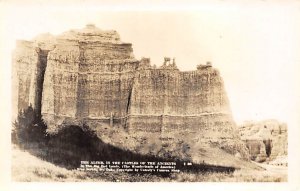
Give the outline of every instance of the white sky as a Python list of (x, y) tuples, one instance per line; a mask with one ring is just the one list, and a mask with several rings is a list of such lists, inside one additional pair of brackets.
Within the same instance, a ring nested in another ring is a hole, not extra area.
[[(164, 56), (176, 57), (178, 67), (183, 70), (194, 70), (197, 64), (211, 61), (215, 67), (219, 69), (224, 80), (235, 120), (239, 123), (245, 120), (256, 120), (274, 118), (288, 123), (289, 151), (289, 177), (288, 184), (241, 184), (237, 185), (227, 184), (218, 185), (196, 184), (189, 184), (189, 190), (196, 190), (208, 188), (213, 189), (220, 188), (224, 190), (254, 190), (263, 186), (267, 190), (299, 190), (299, 172), (300, 120), (300, 28), (300, 0), (294, 0), (166, 0), (162, 1), (154, 0), (151, 4), (144, 0), (133, 0), (129, 1), (115, 0), (106, 1), (102, 0), (34, 0), (10, 0), (0, 0), (0, 90), (1, 106), (0, 125), (1, 129), (0, 140), (1, 161), (0, 166), (3, 172), (10, 172), (11, 153), (10, 140), (10, 128), (11, 110), (11, 83), (11, 53), (15, 45), (16, 39), (30, 39), (39, 33), (49, 32), (55, 34), (74, 28), (82, 28), (88, 23), (93, 23), (103, 29), (114, 29), (118, 31), (123, 41), (133, 43), (134, 53), (138, 59), (143, 56), (151, 58), (152, 62), (158, 65), (162, 62)], [(59, 190), (64, 189), (87, 189), (87, 184), (68, 184), (42, 185), (42, 189), (33, 184), (11, 184), (10, 174), (0, 173), (0, 183), (3, 181), (9, 190), (52, 190), (56, 185)], [(182, 183), (171, 186), (167, 184), (153, 184), (142, 188), (151, 190), (163, 189), (182, 190), (188, 185)], [(122, 184), (105, 186), (114, 186), (118, 189), (131, 190), (135, 187)], [(91, 184), (88, 188), (94, 190), (99, 189), (99, 184)]]
[[(2, 31), (1, 39), (3, 43), (1, 48), (4, 52), (5, 66), (10, 67), (11, 52), (14, 48), (16, 39), (30, 39), (41, 33), (49, 32), (53, 34), (57, 34), (73, 28), (83, 28), (86, 24), (91, 23), (102, 29), (113, 29), (118, 31), (121, 36), (122, 41), (132, 43), (136, 58), (150, 57), (152, 64), (161, 65), (164, 56), (176, 57), (178, 67), (182, 70), (194, 70), (197, 64), (211, 61), (214, 67), (219, 69), (223, 78), (230, 101), (234, 118), (239, 123), (245, 120), (256, 120), (273, 118), (288, 122), (292, 116), (296, 116), (299, 103), (300, 90), (297, 86), (299, 81), (300, 61), (300, 8), (299, 3), (289, 1), (285, 3), (278, 1), (252, 1), (241, 3), (237, 3), (233, 1), (216, 1), (197, 3), (183, 4), (179, 2), (170, 4), (164, 3), (160, 5), (149, 4), (148, 6), (141, 6), (137, 3), (123, 5), (119, 3), (93, 4), (62, 4), (55, 3), (49, 4), (41, 2), (36, 4), (8, 3), (2, 2), (3, 16), (1, 21)], [(117, 4), (117, 7), (110, 7)]]

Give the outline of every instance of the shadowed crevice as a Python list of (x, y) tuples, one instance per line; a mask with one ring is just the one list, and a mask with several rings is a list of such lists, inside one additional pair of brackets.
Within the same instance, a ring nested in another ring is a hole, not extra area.
[(47, 59), (49, 51), (50, 50), (43, 50), (39, 49), (38, 52), (38, 56), (37, 71), (36, 76), (37, 76), (36, 80), (35, 105), (36, 113), (39, 118), (41, 117), (42, 99), (43, 90), (44, 78), (47, 65)]

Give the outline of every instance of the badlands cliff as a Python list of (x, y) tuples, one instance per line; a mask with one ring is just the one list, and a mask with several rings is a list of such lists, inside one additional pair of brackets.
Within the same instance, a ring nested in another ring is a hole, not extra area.
[(193, 71), (180, 71), (177, 67), (175, 61), (166, 57), (161, 66), (157, 68), (153, 66), (148, 58), (136, 59), (133, 54), (132, 44), (121, 42), (119, 34), (115, 31), (104, 31), (92, 25), (87, 25), (84, 29), (68, 31), (58, 36), (53, 36), (49, 34), (40, 35), (31, 41), (18, 41), (14, 54), (13, 63), (17, 76), (15, 80), (18, 110), (26, 109), (30, 105), (37, 111), (47, 124), (50, 132), (58, 131), (61, 125), (76, 124), (84, 122), (95, 128), (106, 125), (111, 128), (122, 127), (131, 137), (155, 137), (164, 144), (171, 144), (175, 141), (190, 141), (191, 146), (194, 143), (204, 143), (223, 150), (231, 154), (247, 158), (247, 149), (241, 140), (235, 123), (232, 118), (228, 99), (224, 87), (223, 81), (217, 69), (213, 68), (210, 63), (200, 65)]
[(288, 142), (287, 129), (287, 125), (276, 120), (264, 120), (266, 121), (254, 122), (247, 122), (241, 125), (239, 129), (240, 129), (240, 134), (242, 139), (245, 143), (249, 151), (251, 159), (258, 162), (262, 162), (266, 161), (272, 164), (283, 165), (287, 165)]

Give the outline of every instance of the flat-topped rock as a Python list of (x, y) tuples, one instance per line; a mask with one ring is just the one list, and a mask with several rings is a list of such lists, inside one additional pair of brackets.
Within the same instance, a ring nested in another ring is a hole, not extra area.
[(85, 28), (81, 29), (75, 29), (65, 32), (58, 36), (56, 37), (59, 39), (73, 40), (81, 42), (101, 42), (117, 43), (121, 44), (124, 42), (121, 42), (119, 34), (114, 30), (102, 30), (93, 25), (89, 24), (91, 25), (87, 25)]
[[(156, 67), (150, 63), (150, 59), (146, 58), (138, 60), (134, 57), (131, 43), (122, 43), (118, 33), (113, 30), (102, 30), (93, 25), (89, 24), (85, 28), (68, 31), (56, 36), (45, 34), (39, 35), (31, 41), (18, 41), (13, 60), (18, 76), (17, 82), (18, 96), (18, 110), (25, 109), (30, 105), (39, 112), (48, 127), (48, 132), (53, 133), (59, 130), (61, 126), (87, 123), (90, 127), (98, 129), (104, 126), (110, 128), (119, 127), (127, 133), (131, 142), (137, 141), (134, 147), (121, 140), (118, 146), (133, 150), (142, 150), (159, 155), (165, 155), (172, 153), (181, 159), (184, 155), (188, 160), (201, 161), (201, 154), (188, 151), (188, 147), (196, 151), (195, 145), (205, 145), (212, 148), (216, 147), (234, 156), (238, 156), (247, 159), (248, 153), (245, 145), (240, 139), (236, 125), (232, 117), (229, 101), (224, 87), (224, 83), (218, 70), (209, 63), (204, 66), (200, 66), (193, 71), (180, 71), (177, 67), (174, 58), (165, 57), (160, 67)], [(153, 140), (148, 144), (143, 144), (143, 140)], [(173, 145), (179, 145), (184, 150), (179, 150)]]

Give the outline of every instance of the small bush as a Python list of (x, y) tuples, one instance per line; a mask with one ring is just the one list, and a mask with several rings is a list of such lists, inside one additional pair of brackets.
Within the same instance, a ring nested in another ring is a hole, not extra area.
[(85, 124), (81, 126), (70, 125), (72, 126), (65, 126), (60, 129), (60, 131), (55, 134), (51, 135), (47, 145), (48, 158), (52, 161), (59, 165), (61, 165), (67, 168), (73, 168), (79, 166), (81, 160), (92, 160), (92, 158), (96, 158), (97, 153), (97, 144), (99, 140), (95, 132), (85, 125)]
[(28, 108), (24, 110), (19, 112), (17, 119), (14, 123), (13, 125), (14, 127), (12, 131), (12, 142), (19, 145), (24, 146), (24, 144), (34, 142), (43, 142), (48, 140), (48, 136), (46, 132), (47, 127), (43, 120), (39, 117), (36, 112), (32, 107), (33, 106), (29, 106)]

